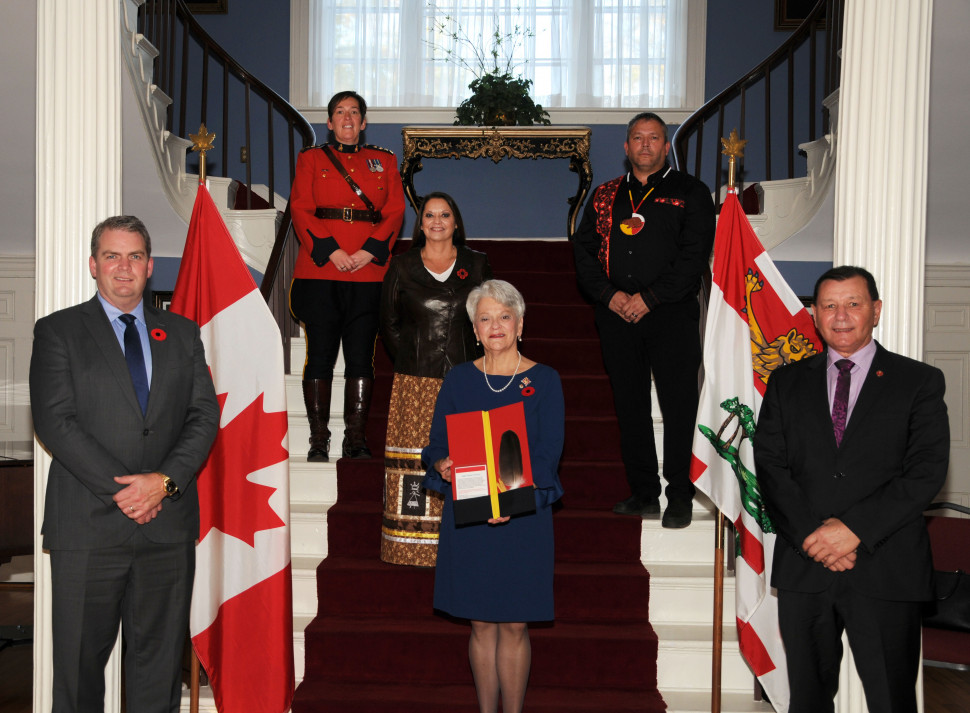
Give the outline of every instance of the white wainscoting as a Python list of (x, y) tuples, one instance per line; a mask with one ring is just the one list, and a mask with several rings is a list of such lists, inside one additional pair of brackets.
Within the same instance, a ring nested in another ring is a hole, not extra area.
[(970, 507), (970, 265), (928, 265), (926, 270), (924, 320), (924, 361), (938, 367), (944, 372), (946, 380), (946, 401), (949, 414), (951, 442), (949, 476), (939, 499), (951, 501)]
[(29, 406), (28, 379), (34, 317), (35, 260), (33, 256), (20, 256), (0, 255), (0, 444), (2, 448), (0, 455), (32, 458), (32, 425)]

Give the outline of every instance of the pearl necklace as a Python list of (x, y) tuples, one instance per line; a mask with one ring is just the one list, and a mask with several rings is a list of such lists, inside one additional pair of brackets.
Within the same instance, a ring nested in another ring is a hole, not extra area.
[(486, 361), (483, 356), (483, 371), (486, 383), (492, 392), (496, 393), (500, 393), (506, 390), (513, 382), (518, 372), (518, 369), (521, 364), (521, 353), (517, 351), (518, 355), (518, 361), (514, 372), (507, 384), (499, 389), (492, 387), (488, 380)]

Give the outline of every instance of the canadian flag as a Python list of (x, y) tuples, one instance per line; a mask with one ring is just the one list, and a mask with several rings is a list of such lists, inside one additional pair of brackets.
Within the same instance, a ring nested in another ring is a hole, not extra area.
[(736, 557), (736, 619), (740, 652), (760, 681), (776, 711), (788, 713), (789, 695), (785, 655), (777, 619), (777, 599), (770, 589), (770, 569), (776, 537), (756, 480), (752, 444), (757, 416), (770, 372), (779, 366), (814, 354), (822, 344), (810, 315), (781, 276), (755, 234), (733, 192), (728, 193), (718, 220), (714, 249), (713, 282), (706, 324), (704, 355), (705, 378), (701, 393), (693, 445), (692, 480), (734, 524)]
[(199, 187), (170, 309), (198, 322), (221, 410), (220, 431), (204, 468), (199, 472), (200, 530), (190, 622), (193, 646), (208, 675), (218, 711), (280, 713), (289, 710), (294, 690), (292, 595), (289, 527), (288, 442), (283, 353), (279, 329), (228, 231), (205, 185)]

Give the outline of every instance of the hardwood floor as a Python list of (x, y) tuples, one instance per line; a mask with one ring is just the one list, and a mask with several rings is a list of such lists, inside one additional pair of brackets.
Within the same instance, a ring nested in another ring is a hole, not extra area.
[(965, 713), (970, 707), (970, 671), (956, 671), (949, 669), (930, 667), (924, 667), (924, 713)]
[[(0, 650), (0, 710), (4, 713), (32, 713), (32, 645), (17, 645)], [(964, 713), (970, 709), (970, 672), (928, 667), (924, 667), (924, 713)], [(33, 590), (0, 584), (0, 628), (32, 622), (33, 613)]]

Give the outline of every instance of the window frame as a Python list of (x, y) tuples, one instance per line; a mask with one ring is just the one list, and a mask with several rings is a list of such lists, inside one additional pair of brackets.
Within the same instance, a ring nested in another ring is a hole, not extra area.
[[(638, 110), (654, 110), (670, 124), (680, 124), (704, 103), (704, 81), (705, 77), (707, 0), (689, 0), (688, 6), (687, 96), (689, 106), (666, 108), (649, 107), (589, 108), (547, 108), (553, 125), (625, 124), (629, 117)], [(290, 0), (290, 65), (289, 100), (311, 123), (325, 124), (327, 120), (326, 106), (312, 106), (308, 105), (309, 8), (310, 0)], [(412, 124), (453, 124), (456, 107), (380, 107), (368, 103), (368, 122)]]

